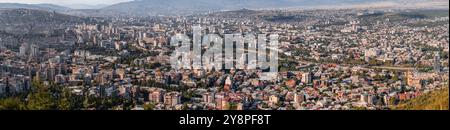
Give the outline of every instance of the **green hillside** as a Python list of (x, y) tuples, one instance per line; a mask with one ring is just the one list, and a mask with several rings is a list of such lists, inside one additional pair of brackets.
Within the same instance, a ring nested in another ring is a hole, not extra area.
[(393, 106), (393, 110), (449, 110), (449, 90), (450, 89), (446, 88), (441, 90), (437, 90), (434, 92), (432, 92), (406, 102), (400, 104), (394, 107)]

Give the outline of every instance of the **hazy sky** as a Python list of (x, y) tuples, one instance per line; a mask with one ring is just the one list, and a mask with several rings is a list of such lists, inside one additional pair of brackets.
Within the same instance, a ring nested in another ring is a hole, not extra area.
[(63, 5), (78, 4), (86, 4), (91, 5), (104, 4), (109, 5), (121, 2), (132, 1), (130, 0), (0, 0), (0, 3), (21, 3), (32, 4), (47, 3)]

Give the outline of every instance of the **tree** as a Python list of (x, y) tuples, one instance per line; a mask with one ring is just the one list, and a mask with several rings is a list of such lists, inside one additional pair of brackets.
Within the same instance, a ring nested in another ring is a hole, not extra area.
[(123, 110), (131, 110), (133, 107), (133, 101), (128, 99), (121, 100), (124, 102), (122, 102), (123, 108)]
[(83, 101), (82, 105), (83, 103), (83, 108), (86, 109), (94, 108), (95, 106), (93, 105), (95, 105), (94, 101), (96, 101), (94, 99), (87, 95), (85, 96), (84, 97)]
[(376, 81), (380, 81), (384, 79), (384, 77), (382, 75), (378, 74), (377, 73), (374, 77), (375, 82)]
[(27, 97), (28, 101), (27, 104), (27, 108), (33, 110), (48, 110), (55, 109), (56, 107), (56, 103), (55, 105), (54, 99), (51, 94), (50, 90), (47, 85), (46, 87), (40, 80), (37, 79), (34, 79), (32, 83), (32, 91)]
[(237, 103), (232, 102), (230, 103), (229, 104), (229, 110), (237, 110)]
[(395, 74), (390, 78), (394, 81), (398, 81), (399, 79), (399, 77)]
[(155, 108), (155, 104), (153, 103), (149, 103), (147, 104), (146, 104), (142, 107), (144, 107), (144, 110), (153, 110)]
[(70, 91), (66, 90), (64, 90), (61, 97), (58, 102), (58, 110), (72, 110), (73, 108), (73, 106), (70, 99), (71, 97)]
[(147, 68), (151, 69), (155, 69), (161, 67), (162, 66), (161, 63), (157, 62), (155, 63), (151, 63), (147, 65)]
[(13, 98), (8, 98), (0, 100), (0, 110), (22, 110), (26, 109), (25, 106), (25, 105), (19, 98), (11, 97)]

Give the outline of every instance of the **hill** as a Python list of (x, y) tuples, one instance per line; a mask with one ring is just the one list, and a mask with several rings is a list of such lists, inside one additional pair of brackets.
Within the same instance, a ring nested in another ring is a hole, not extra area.
[(71, 8), (60, 6), (52, 4), (29, 4), (11, 3), (0, 3), (0, 9), (32, 9), (37, 10), (54, 11), (62, 12), (65, 11), (72, 10)]
[(393, 8), (397, 9), (404, 8), (427, 8), (431, 9), (442, 8), (448, 9), (448, 0), (440, 0), (416, 1), (406, 2), (403, 0), (392, 0), (388, 1), (384, 0), (134, 0), (132, 1), (119, 3), (107, 6), (105, 5), (88, 7), (90, 5), (71, 5), (78, 9), (73, 9), (66, 7), (50, 4), (28, 4), (6, 3), (0, 3), (0, 9), (30, 9), (52, 11), (71, 15), (84, 16), (93, 16), (97, 17), (108, 16), (147, 16), (170, 15), (189, 15), (201, 13), (207, 13), (223, 11), (237, 10), (245, 8), (250, 9), (278, 9), (283, 8), (287, 9), (291, 8), (296, 9), (332, 8), (362, 8), (360, 7), (369, 8)]
[(197, 13), (203, 13), (213, 11), (234, 10), (243, 9), (241, 8), (258, 9), (281, 8), (287, 7), (302, 6), (332, 5), (331, 4), (339, 3), (344, 4), (363, 3), (376, 1), (378, 0), (316, 0), (312, 1), (308, 0), (137, 0), (133, 1), (120, 3), (103, 8), (101, 12), (117, 13), (131, 15), (140, 15), (138, 16), (147, 15), (183, 15)]
[(298, 7), (299, 8), (305, 8), (326, 7), (330, 8), (342, 6), (347, 8), (350, 7), (365, 5), (390, 5), (386, 7), (393, 7), (397, 8), (404, 7), (410, 7), (417, 8), (415, 4), (420, 3), (421, 7), (432, 7), (445, 5), (448, 6), (448, 2), (444, 0), (426, 1), (414, 1), (406, 3), (402, 0), (394, 0), (390, 1), (380, 0), (135, 0), (133, 1), (120, 3), (109, 6), (99, 10), (100, 14), (111, 15), (137, 16), (160, 15), (187, 15), (195, 13), (202, 13), (231, 10), (236, 10), (244, 8), (253, 9), (265, 9)]
[(9, 33), (23, 34), (28, 33), (39, 33), (51, 31), (55, 29), (63, 29), (67, 26), (76, 23), (83, 23), (83, 18), (62, 14), (54, 12), (50, 12), (42, 10), (24, 9), (0, 9), (0, 31), (5, 31)]
[(393, 106), (393, 110), (449, 110), (449, 89), (447, 88), (444, 89), (435, 91), (421, 96), (413, 99), (409, 101), (402, 103), (394, 107)]

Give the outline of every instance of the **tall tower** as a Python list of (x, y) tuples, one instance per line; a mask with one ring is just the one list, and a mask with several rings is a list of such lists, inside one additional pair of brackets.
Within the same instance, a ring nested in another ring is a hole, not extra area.
[(312, 74), (309, 72), (305, 73), (303, 73), (302, 76), (302, 81), (301, 79), (302, 82), (307, 84), (311, 83), (312, 79)]
[(19, 56), (23, 57), (26, 56), (27, 56), (29, 48), (29, 45), (26, 43), (24, 43), (20, 46), (19, 51)]
[(231, 78), (231, 76), (228, 76), (225, 81), (224, 90), (225, 91), (231, 91), (229, 90), (233, 89), (233, 82)]
[(4, 47), (4, 45), (2, 39), (2, 38), (0, 38), (0, 49), (1, 51)]
[(32, 44), (30, 47), (30, 57), (36, 58), (39, 57), (40, 51), (39, 50), (39, 46), (35, 45), (37, 44)]
[(441, 68), (440, 59), (439, 52), (435, 52), (434, 59), (433, 57), (433, 62), (434, 66), (433, 64), (434, 70), (434, 71), (438, 73), (441, 72)]

